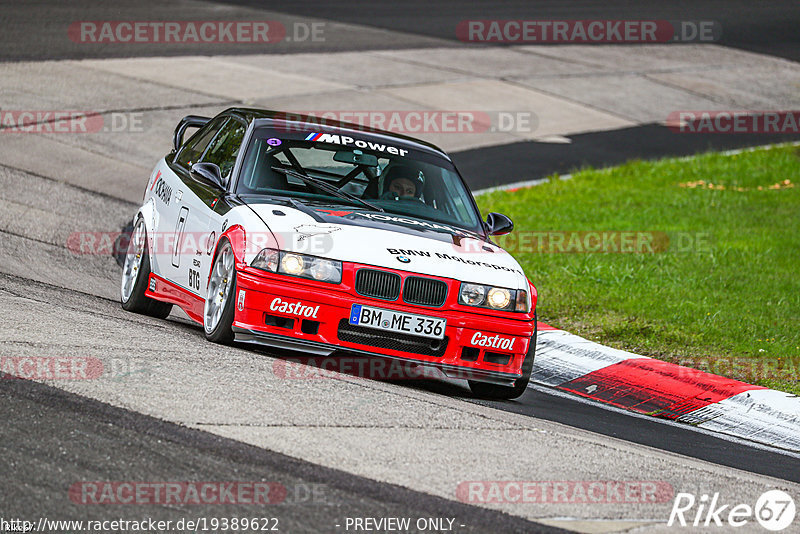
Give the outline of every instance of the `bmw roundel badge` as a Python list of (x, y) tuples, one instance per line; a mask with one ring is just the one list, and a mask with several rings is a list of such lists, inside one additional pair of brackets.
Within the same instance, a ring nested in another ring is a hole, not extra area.
[(397, 256), (397, 260), (401, 262), (402, 263), (410, 263), (411, 259), (405, 256)]

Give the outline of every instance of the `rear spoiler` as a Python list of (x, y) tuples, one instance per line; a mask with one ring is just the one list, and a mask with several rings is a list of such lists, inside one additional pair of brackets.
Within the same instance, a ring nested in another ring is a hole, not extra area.
[(192, 115), (184, 117), (177, 126), (174, 133), (173, 144), (176, 151), (183, 145), (183, 136), (187, 128), (192, 127), (200, 128), (206, 125), (212, 118), (207, 117)]

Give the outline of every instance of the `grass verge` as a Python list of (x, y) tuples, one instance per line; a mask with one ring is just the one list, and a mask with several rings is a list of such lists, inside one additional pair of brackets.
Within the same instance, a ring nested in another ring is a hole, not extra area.
[(539, 292), (539, 319), (599, 343), (800, 395), (800, 147), (782, 146), (730, 154), (710, 153), (694, 157), (650, 162), (634, 161), (612, 169), (579, 171), (569, 180), (552, 179), (546, 184), (514, 191), (488, 193), (477, 198), (483, 214), (493, 211), (508, 214), (515, 222), (515, 232), (497, 240), (518, 259)]

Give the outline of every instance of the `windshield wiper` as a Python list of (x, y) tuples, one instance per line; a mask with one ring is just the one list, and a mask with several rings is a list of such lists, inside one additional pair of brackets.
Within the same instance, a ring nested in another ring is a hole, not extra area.
[(273, 171), (274, 170), (299, 179), (308, 184), (313, 185), (324, 191), (340, 198), (349, 200), (363, 205), (375, 211), (385, 212), (383, 208), (368, 202), (352, 194), (342, 191), (336, 187), (322, 180), (314, 178), (306, 174), (297, 171), (276, 166), (272, 166)]

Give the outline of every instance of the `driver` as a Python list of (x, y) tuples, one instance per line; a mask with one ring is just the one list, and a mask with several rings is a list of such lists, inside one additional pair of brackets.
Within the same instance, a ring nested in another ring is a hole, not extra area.
[(423, 178), (421, 172), (406, 165), (395, 165), (390, 168), (384, 180), (384, 193), (381, 198), (396, 199), (400, 198), (421, 200), (423, 184)]

